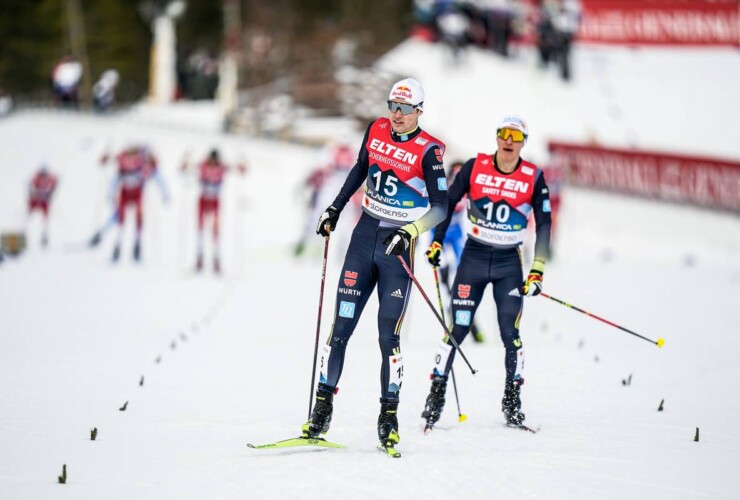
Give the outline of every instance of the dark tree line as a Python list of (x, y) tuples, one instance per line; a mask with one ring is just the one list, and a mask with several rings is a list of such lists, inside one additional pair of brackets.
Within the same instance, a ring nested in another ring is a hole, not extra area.
[[(50, 76), (56, 63), (66, 54), (75, 54), (75, 38), (80, 36), (73, 28), (76, 15), (70, 5), (78, 4), (85, 40), (87, 78), (94, 82), (105, 69), (115, 69), (122, 75), (117, 95), (121, 101), (135, 100), (146, 94), (149, 80), (150, 53), (152, 36), (149, 24), (142, 12), (142, 5), (147, 0), (0, 0), (0, 88), (19, 99), (42, 99), (49, 96)], [(283, 47), (285, 68), (300, 67), (306, 59), (326, 61), (331, 43), (344, 32), (358, 37), (360, 55), (369, 60), (396, 44), (404, 37), (411, 22), (411, 0), (376, 0), (370, 3), (350, 0), (240, 0), (243, 40), (248, 39), (248, 33), (261, 28)], [(196, 50), (207, 50), (216, 58), (223, 47), (223, 0), (188, 0), (185, 12), (177, 25), (178, 45), (181, 55)]]

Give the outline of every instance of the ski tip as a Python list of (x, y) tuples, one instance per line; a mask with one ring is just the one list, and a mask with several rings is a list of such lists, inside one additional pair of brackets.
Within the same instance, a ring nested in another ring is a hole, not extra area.
[(466, 421), (468, 417), (466, 414), (460, 414), (458, 419), (458, 423), (459, 421), (461, 423)]

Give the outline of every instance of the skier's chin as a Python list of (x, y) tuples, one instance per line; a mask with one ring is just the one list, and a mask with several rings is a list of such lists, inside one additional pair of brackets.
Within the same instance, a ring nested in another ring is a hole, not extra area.
[(403, 122), (399, 123), (392, 122), (392, 128), (395, 133), (400, 135), (404, 133), (404, 124)]

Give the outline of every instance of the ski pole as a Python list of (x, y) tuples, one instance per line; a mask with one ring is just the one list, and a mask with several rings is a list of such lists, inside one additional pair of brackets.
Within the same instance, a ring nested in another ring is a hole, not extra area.
[(314, 388), (316, 371), (317, 357), (319, 342), (321, 320), (323, 303), (324, 289), (328, 257), (328, 251), (330, 238), (327, 234), (325, 237), (325, 242), (323, 258), (322, 271), (319, 300), (317, 324), (316, 330), (315, 345), (313, 356), (313, 365), (311, 382), (309, 403), (308, 412), (308, 418), (311, 419), (311, 414)]
[(657, 341), (650, 339), (619, 325), (598, 316), (589, 312), (567, 303), (559, 299), (542, 292), (539, 295), (554, 301), (562, 305), (575, 310), (588, 316), (614, 327), (654, 344), (661, 348), (664, 344), (664, 338), (658, 338)]
[(421, 293), (426, 302), (443, 328), (449, 339), (461, 356), (471, 371), (472, 374), (476, 374), (478, 371), (474, 369), (461, 349), (458, 343), (454, 338), (445, 324), (444, 320), (442, 319), (432, 303), (412, 272), (404, 260), (401, 255), (397, 255), (398, 259), (399, 260), (409, 276)]
[[(458, 392), (455, 377), (454, 371), (454, 367), (450, 367), (450, 371), (453, 383), (453, 387), (457, 406), (458, 414), (458, 421), (463, 422), (467, 420), (467, 415), (462, 414), (461, 411)], [(437, 268), (437, 266), (434, 266), (433, 269), (434, 276), (436, 289), (439, 303), (440, 314), (444, 322), (445, 320), (445, 316), (443, 303), (440, 288), (439, 278)]]

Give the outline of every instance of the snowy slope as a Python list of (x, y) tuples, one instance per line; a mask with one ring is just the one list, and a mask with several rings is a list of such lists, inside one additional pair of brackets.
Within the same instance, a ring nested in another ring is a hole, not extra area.
[[(350, 346), (329, 437), (348, 446), (347, 450), (254, 451), (246, 442), (268, 442), (296, 434), (307, 413), (321, 266), (319, 237), (311, 257), (295, 260), (290, 253), (304, 220), (298, 185), (319, 156), (315, 149), (266, 141), (217, 135), (209, 128), (163, 126), (161, 121), (127, 115), (105, 119), (34, 111), (0, 121), (0, 229), (23, 226), (24, 185), (39, 162), (47, 160), (63, 181), (54, 202), (50, 249), (39, 250), (33, 219), (29, 252), (0, 266), (0, 497), (9, 499), (314, 498), (615, 498), (735, 498), (740, 485), (736, 472), (740, 459), (740, 400), (736, 388), (740, 375), (735, 359), (740, 346), (740, 220), (731, 215), (572, 189), (566, 192), (555, 261), (548, 265), (544, 286), (549, 293), (648, 336), (667, 339), (663, 350), (540, 297), (528, 300), (521, 328), (527, 354), (524, 406), (529, 422), (543, 427), (536, 436), (504, 428), (499, 408), (503, 381), (502, 355), (490, 294), (477, 315), (488, 340), (483, 345), (464, 343), (463, 350), (480, 373), (473, 377), (461, 362), (456, 364), (460, 403), (469, 420), (459, 424), (452, 390), (439, 429), (424, 437), (420, 415), (428, 388), (428, 374), (441, 330), (417, 292), (403, 330), (405, 374), (400, 414), (402, 460), (390, 460), (375, 450), (379, 359), (375, 321), (377, 301), (372, 298)], [(80, 246), (107, 214), (105, 192), (111, 171), (95, 164), (109, 143), (114, 149), (134, 138), (148, 138), (159, 156), (173, 198), (164, 206), (155, 187), (148, 187), (143, 264), (132, 264), (128, 249), (117, 267), (109, 263), (110, 241), (92, 252)], [(196, 182), (177, 171), (185, 153), (195, 161), (217, 144), (228, 161), (246, 160), (249, 175), (228, 177), (223, 200), (225, 276), (193, 275)], [(423, 123), (467, 154), (489, 146), (492, 124), (486, 111), (445, 121), (436, 117), (430, 98)], [(352, 217), (343, 214), (337, 235), (331, 241), (321, 342), (329, 331), (338, 271)], [(441, 83), (455, 77), (441, 70), (418, 76), (440, 105), (452, 110), (465, 91)], [(526, 69), (508, 61), (510, 88), (543, 84)], [(430, 269), (419, 260), (416, 270), (424, 288), (434, 298)], [(491, 79), (498, 70), (495, 58), (475, 63), (481, 77)], [(435, 48), (416, 46), (410, 60), (435, 60)], [(573, 117), (591, 116), (589, 108), (606, 105), (600, 100), (573, 108)], [(673, 134), (655, 135), (648, 146), (669, 147)], [(55, 484), (63, 463), (68, 465), (68, 484)], [(460, 137), (460, 129), (471, 130), (470, 143)], [(88, 439), (93, 426), (99, 430), (97, 441)], [(534, 138), (524, 151), (539, 151)], [(701, 441), (692, 441), (699, 426)]]
[(740, 58), (733, 48), (629, 48), (576, 45), (573, 51), (573, 80), (568, 83), (562, 81), (553, 68), (547, 71), (539, 70), (532, 49), (520, 48), (516, 59), (502, 59), (476, 48), (469, 48), (455, 66), (446, 47), (409, 39), (384, 56), (378, 66), (394, 73), (406, 73), (419, 79), (426, 91), (424, 123), (428, 130), (445, 134), (451, 154), (467, 156), (470, 151), (485, 150), (495, 144), (493, 136), (497, 122), (506, 114), (519, 113), (530, 121), (530, 136), (526, 150), (532, 161), (545, 161), (548, 140), (594, 142), (609, 147), (626, 147), (732, 159), (740, 159), (740, 129), (733, 125), (733, 117), (740, 114), (740, 103), (734, 83), (740, 74)]

